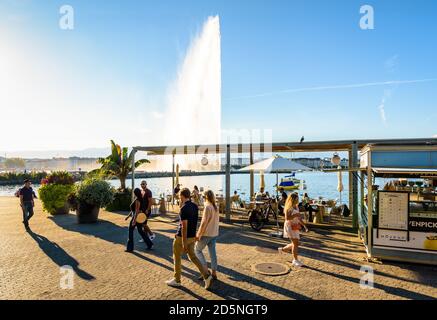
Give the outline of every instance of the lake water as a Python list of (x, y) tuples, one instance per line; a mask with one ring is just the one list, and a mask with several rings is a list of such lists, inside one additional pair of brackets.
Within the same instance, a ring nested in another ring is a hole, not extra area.
[[(296, 178), (304, 180), (307, 187), (307, 190), (299, 190), (299, 193), (307, 192), (311, 198), (323, 197), (325, 199), (339, 199), (339, 193), (337, 190), (337, 173), (309, 172), (296, 173)], [(218, 175), (211, 175), (207, 176), (180, 177), (179, 182), (185, 187), (192, 189), (194, 185), (212, 190), (217, 194), (223, 194), (225, 189), (225, 177)], [(245, 200), (249, 199), (250, 179), (249, 174), (233, 174), (231, 177), (231, 194), (236, 189), (241, 196)], [(171, 176), (163, 178), (147, 178), (148, 186), (156, 197), (162, 194), (171, 194), (172, 182)], [(266, 190), (272, 195), (275, 191), (274, 186), (276, 183), (276, 174), (266, 174), (265, 177)], [(0, 196), (8, 196), (12, 195), (21, 186), (0, 186)], [(342, 193), (342, 202), (348, 204), (348, 174), (343, 173), (343, 182), (344, 190)], [(260, 175), (256, 173), (254, 177), (255, 183), (255, 190), (259, 189)], [(110, 183), (115, 187), (119, 186), (119, 180), (111, 180)], [(135, 187), (139, 187), (142, 179), (135, 179)], [(285, 174), (280, 174), (279, 179), (287, 175)], [(33, 188), (38, 189), (39, 185), (34, 185)], [(127, 186), (132, 185), (129, 179)]]

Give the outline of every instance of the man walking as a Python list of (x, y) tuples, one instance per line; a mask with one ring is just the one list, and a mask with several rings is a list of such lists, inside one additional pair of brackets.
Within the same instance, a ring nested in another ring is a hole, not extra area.
[(147, 224), (149, 218), (151, 214), (151, 207), (153, 203), (152, 193), (150, 189), (147, 188), (147, 183), (144, 179), (141, 183), (142, 195), (142, 202), (140, 210), (144, 213), (146, 214), (147, 218), (146, 222), (144, 224), (144, 230), (152, 241), (155, 239), (155, 235)]
[(193, 262), (202, 275), (205, 283), (205, 289), (207, 289), (211, 286), (212, 276), (207, 272), (198, 259), (194, 250), (196, 240), (196, 236), (198, 219), (198, 207), (190, 199), (190, 189), (184, 188), (180, 191), (180, 212), (179, 216), (180, 220), (178, 230), (173, 243), (174, 274), (174, 278), (166, 282), (167, 285), (174, 287), (181, 287), (181, 262), (183, 253), (187, 253), (191, 262)]
[(26, 179), (24, 182), (24, 186), (20, 189), (19, 193), (20, 203), (23, 213), (23, 223), (26, 229), (30, 228), (29, 227), (29, 221), (33, 215), (34, 213), (34, 193), (32, 187), (31, 189), (31, 184), (30, 180)]

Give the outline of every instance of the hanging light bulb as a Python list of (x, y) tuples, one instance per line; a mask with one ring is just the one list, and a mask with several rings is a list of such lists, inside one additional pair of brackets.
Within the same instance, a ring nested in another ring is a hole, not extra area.
[(201, 164), (204, 166), (208, 165), (209, 162), (206, 154), (204, 154), (201, 160)]
[(332, 164), (336, 165), (334, 166), (339, 166), (341, 162), (341, 159), (339, 155), (337, 154), (339, 153), (334, 153), (333, 157), (331, 159)]

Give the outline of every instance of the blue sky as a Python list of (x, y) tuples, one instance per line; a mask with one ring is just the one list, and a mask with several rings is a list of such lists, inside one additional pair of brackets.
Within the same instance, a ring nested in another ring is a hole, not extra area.
[[(221, 24), (222, 74), (222, 129), (273, 129), (273, 141), (296, 141), (304, 134), (307, 140), (361, 138), (391, 138), (430, 137), (437, 134), (437, 80), (419, 82), (415, 80), (437, 79), (437, 2), (427, 0), (343, 1), (262, 1), (258, 0), (218, 1), (81, 1), (77, 0), (63, 1), (0, 0), (0, 98), (0, 106), (3, 117), (0, 129), (0, 150), (80, 149), (106, 146), (112, 137), (124, 145), (161, 145), (160, 134), (168, 89), (176, 77), (179, 66), (191, 41), (200, 30), (208, 16), (219, 15)], [(75, 29), (70, 32), (58, 28), (59, 7), (68, 3), (75, 9)], [(375, 12), (375, 30), (360, 30), (360, 7), (365, 4), (373, 5)], [(19, 127), (20, 123), (27, 124), (32, 132), (32, 139)], [(384, 85), (377, 84), (394, 81)]]

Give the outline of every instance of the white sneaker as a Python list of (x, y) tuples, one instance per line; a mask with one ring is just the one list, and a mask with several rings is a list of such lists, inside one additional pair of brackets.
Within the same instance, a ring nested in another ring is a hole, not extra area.
[(212, 275), (209, 275), (207, 279), (204, 280), (205, 284), (204, 287), (205, 289), (209, 289), (211, 285), (213, 279)]
[(138, 239), (140, 240), (137, 242), (142, 243), (145, 241), (143, 239)]
[(177, 280), (173, 278), (173, 279), (166, 281), (165, 282), (168, 286), (175, 287), (180, 287), (182, 286), (181, 283), (176, 281)]
[(293, 260), (292, 265), (298, 267), (304, 266), (303, 265), (303, 263), (298, 260)]
[(149, 238), (152, 242), (156, 237), (156, 236), (154, 233), (151, 235), (149, 235)]

